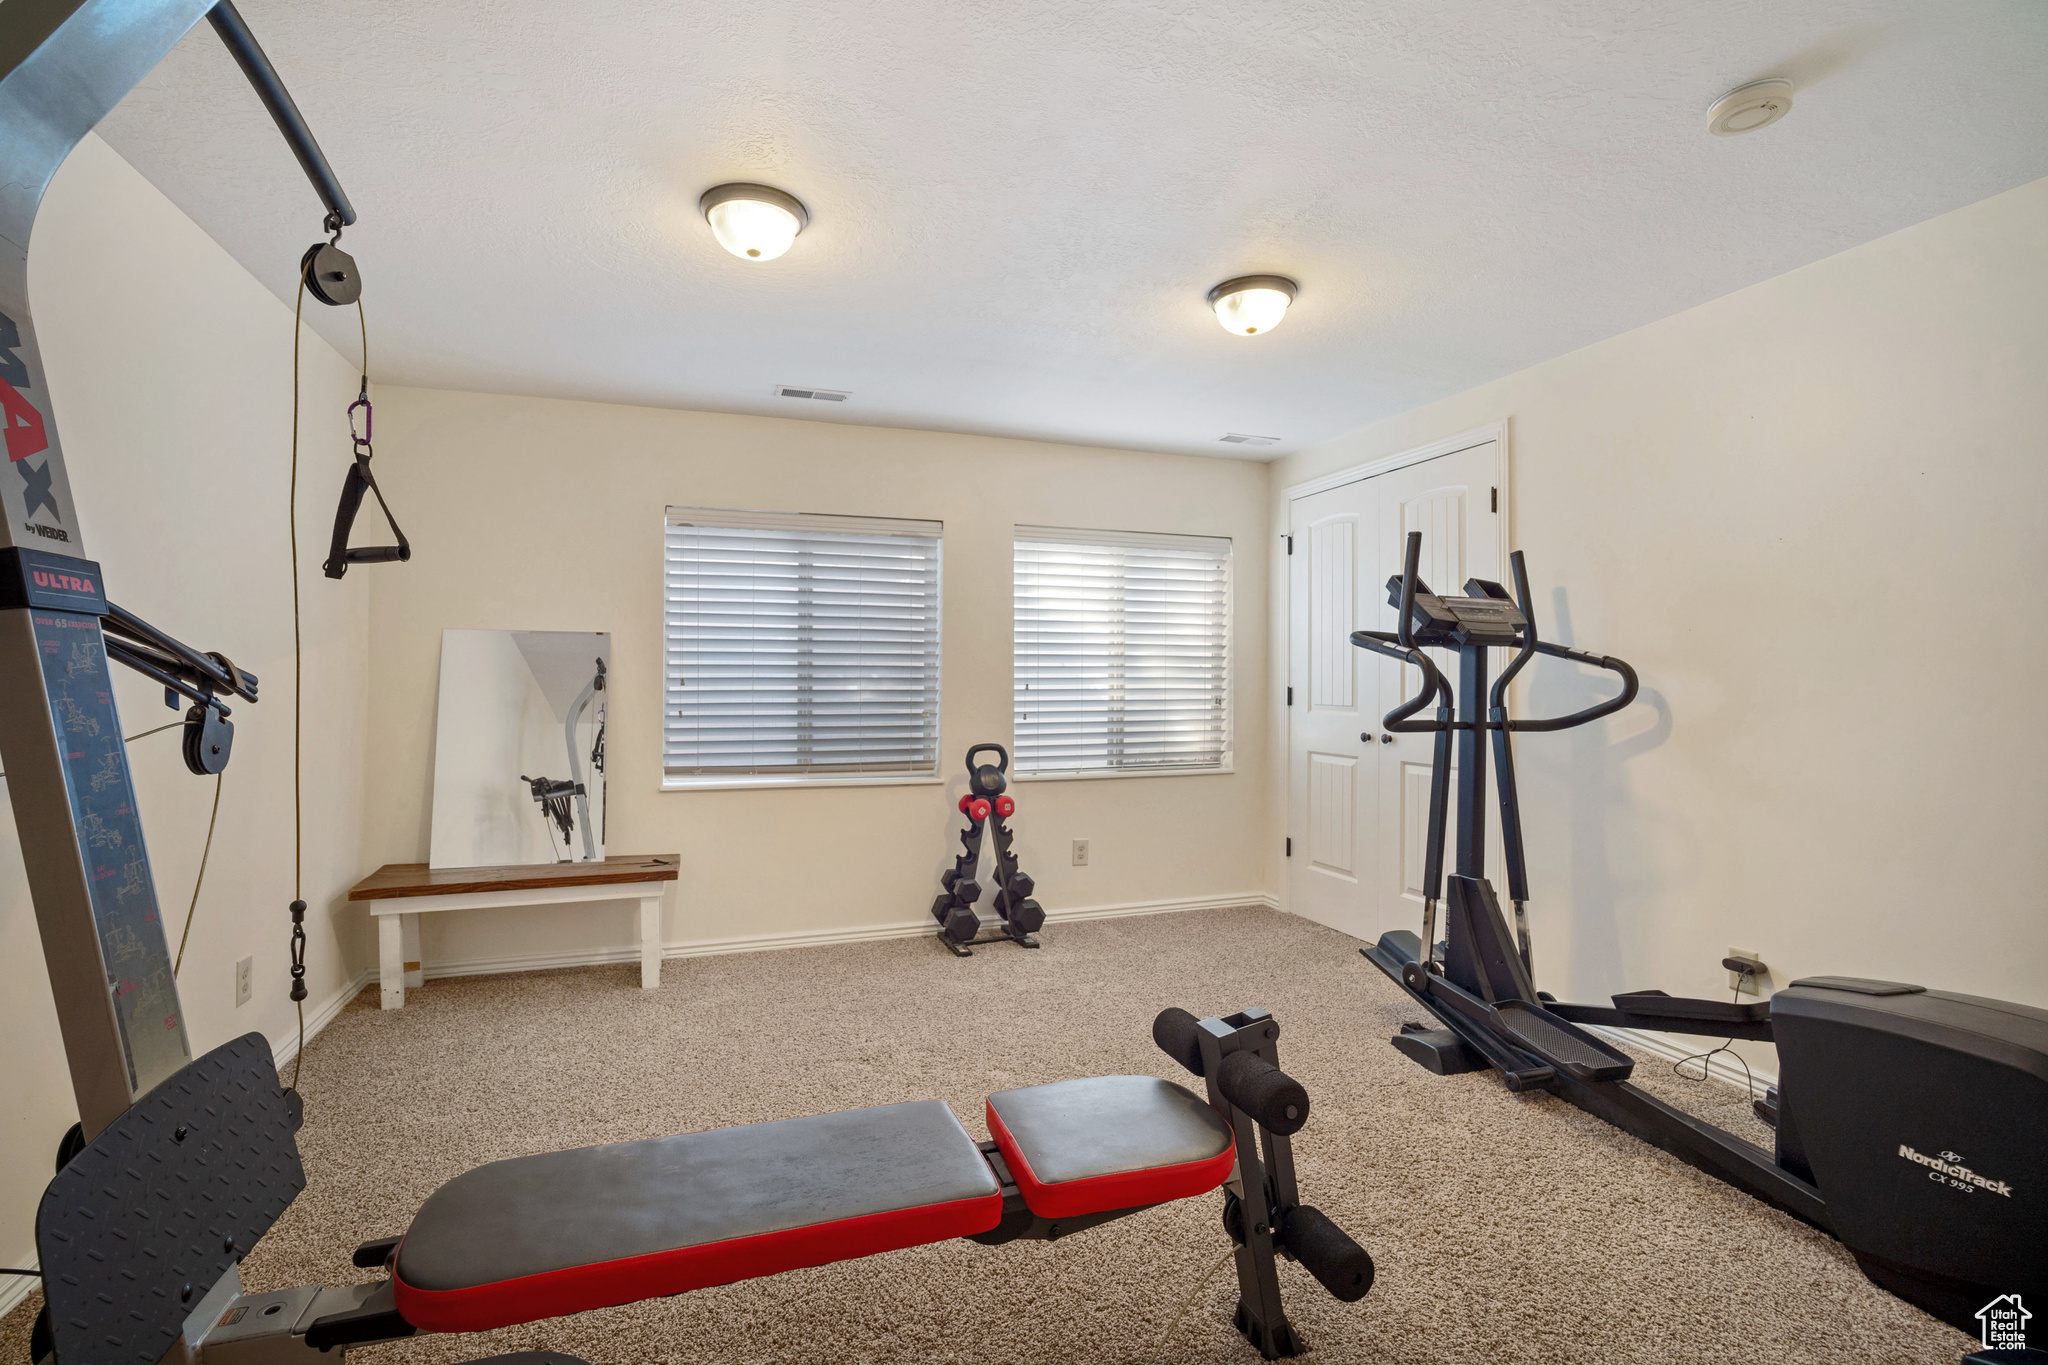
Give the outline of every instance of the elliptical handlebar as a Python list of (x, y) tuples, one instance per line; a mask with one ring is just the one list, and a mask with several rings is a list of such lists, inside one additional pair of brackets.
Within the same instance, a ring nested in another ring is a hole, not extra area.
[(1538, 651), (1539, 641), (1532, 605), (1523, 552), (1516, 550), (1510, 554), (1510, 565), (1514, 581), (1517, 605), (1524, 618), (1522, 648), (1494, 682), (1489, 695), (1489, 720), (1498, 721), (1505, 719), (1506, 690), (1515, 677)]
[[(1517, 605), (1524, 619), (1522, 649), (1494, 681), (1489, 694), (1489, 726), (1514, 731), (1551, 732), (1574, 728), (1617, 712), (1632, 703), (1639, 693), (1639, 679), (1631, 666), (1619, 658), (1595, 655), (1545, 641), (1539, 637), (1523, 552), (1518, 550), (1510, 555)], [(1537, 653), (1601, 668), (1618, 674), (1623, 680), (1623, 691), (1618, 696), (1566, 716), (1507, 720), (1505, 714), (1506, 690), (1516, 676)]]
[(1433, 662), (1419, 647), (1401, 645), (1395, 636), (1386, 632), (1361, 630), (1350, 633), (1350, 643), (1389, 658), (1416, 665), (1423, 674), (1422, 685), (1416, 695), (1389, 712), (1382, 718), (1382, 729), (1397, 733), (1426, 733), (1442, 729), (1441, 720), (1413, 721), (1409, 719), (1425, 707), (1433, 696), (1449, 693), (1449, 685)]
[(1574, 728), (1617, 712), (1632, 703), (1639, 693), (1639, 679), (1633, 668), (1623, 660), (1609, 656), (1598, 656), (1545, 642), (1536, 645), (1536, 651), (1547, 655), (1594, 666), (1618, 674), (1623, 680), (1623, 691), (1616, 697), (1566, 716), (1550, 718), (1524, 718), (1505, 721), (1504, 727), (1512, 731), (1548, 732)]
[(1408, 533), (1405, 545), (1398, 627), (1398, 643), (1409, 650), (1414, 648), (1412, 616), (1416, 597), (1422, 536), (1420, 531)]

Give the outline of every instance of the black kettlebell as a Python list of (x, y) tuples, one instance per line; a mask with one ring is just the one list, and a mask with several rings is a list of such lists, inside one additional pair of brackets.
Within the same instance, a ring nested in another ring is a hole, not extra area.
[[(1009, 756), (1001, 744), (985, 743), (972, 746), (966, 755), (966, 765), (970, 780), (970, 788), (973, 795), (992, 800), (1006, 790), (1006, 772)], [(993, 751), (998, 757), (997, 764), (976, 766), (976, 755), (984, 751)]]

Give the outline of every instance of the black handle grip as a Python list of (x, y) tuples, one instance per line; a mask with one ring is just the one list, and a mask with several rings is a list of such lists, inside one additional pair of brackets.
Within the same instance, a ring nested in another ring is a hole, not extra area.
[(1422, 539), (1422, 533), (1418, 531), (1408, 533), (1405, 547), (1398, 631), (1398, 641), (1405, 648), (1414, 648), (1412, 614), (1414, 609)]
[(1164, 1052), (1194, 1075), (1203, 1076), (1203, 1065), (1199, 1037), (1199, 1021), (1187, 1010), (1169, 1006), (1155, 1018), (1152, 1030), (1154, 1041)]
[(1382, 719), (1383, 728), (1404, 733), (1434, 732), (1443, 728), (1442, 721), (1409, 721), (1434, 697), (1444, 693), (1448, 706), (1450, 687), (1430, 658), (1417, 647), (1395, 645), (1393, 637), (1383, 632), (1360, 630), (1351, 633), (1349, 638), (1352, 645), (1416, 666), (1422, 674), (1421, 685), (1416, 695), (1387, 713)]
[(1283, 1227), (1283, 1241), (1287, 1250), (1340, 1302), (1357, 1302), (1369, 1292), (1375, 1279), (1375, 1268), (1369, 1253), (1320, 1211), (1311, 1206), (1300, 1206), (1288, 1212)]
[(1275, 1135), (1291, 1136), (1305, 1125), (1309, 1111), (1309, 1098), (1304, 1086), (1253, 1052), (1236, 1052), (1223, 1059), (1217, 1079), (1219, 1088), (1228, 1100)]

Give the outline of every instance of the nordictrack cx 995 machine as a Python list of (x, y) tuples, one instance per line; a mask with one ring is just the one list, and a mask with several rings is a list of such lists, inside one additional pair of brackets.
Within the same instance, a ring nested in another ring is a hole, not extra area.
[[(1525, 905), (1529, 895), (1511, 735), (1576, 728), (1621, 710), (1637, 696), (1637, 676), (1626, 662), (1564, 647), (1539, 638), (1522, 553), (1510, 556), (1516, 591), (1475, 578), (1460, 597), (1435, 595), (1417, 576), (1421, 533), (1409, 535), (1402, 575), (1387, 582), (1398, 631), (1354, 631), (1353, 644), (1418, 668), (1419, 691), (1383, 718), (1386, 730), (1435, 735), (1424, 875), (1423, 935), (1393, 930), (1362, 952), (1436, 1020), (1437, 1028), (1407, 1025), (1393, 1046), (1439, 1075), (1493, 1068), (1512, 1091), (1542, 1089), (1839, 1238), (1873, 1282), (1973, 1335), (1977, 1312), (2002, 1295), (2048, 1300), (2048, 1011), (1893, 982), (1828, 976), (1799, 979), (1761, 1004), (1671, 997), (1658, 990), (1616, 994), (1609, 1006), (1570, 1005), (1536, 989)], [(1635, 1061), (1585, 1025), (1774, 1042), (1780, 1065), (1774, 1151), (1767, 1151), (1676, 1109), (1629, 1083)], [(1618, 696), (1563, 717), (1509, 718), (1507, 687), (1538, 654), (1613, 672), (1623, 683)], [(1483, 874), (1488, 737), (1497, 787), (1513, 928)], [(1426, 953), (1436, 929), (1453, 759), (1457, 794), (1455, 873), (1449, 879), (1443, 940)], [(1425, 648), (1456, 651), (1457, 686), (1436, 668)], [(1488, 686), (1492, 648), (1514, 650), (1513, 659)]]

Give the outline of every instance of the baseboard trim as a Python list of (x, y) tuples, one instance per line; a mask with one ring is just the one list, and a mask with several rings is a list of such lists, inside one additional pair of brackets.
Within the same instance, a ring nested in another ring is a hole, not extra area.
[[(812, 930), (664, 944), (664, 960), (837, 945), (924, 936), (936, 932), (932, 919), (926, 918), (839, 929)], [(510, 973), (639, 962), (639, 948), (627, 946), (559, 953), (424, 964), (425, 979)], [(1125, 903), (1047, 911), (1048, 924), (1247, 906), (1277, 909), (1275, 897), (1265, 893), (1250, 893)], [(378, 980), (374, 967), (363, 981)]]
[[(1695, 1058), (1700, 1054), (1718, 1046), (1721, 1040), (1717, 1038), (1695, 1038), (1616, 1026), (1586, 1025), (1595, 1033), (1604, 1034), (1620, 1045), (1646, 1052), (1672, 1063)], [(1746, 1077), (1742, 1067), (1724, 1053), (1713, 1057), (1707, 1063), (1707, 1077), (1740, 1092), (1749, 1086), (1759, 1098), (1767, 1087), (1777, 1085), (1777, 1075), (1752, 1063)]]
[[(309, 1042), (320, 1034), (360, 991), (375, 980), (375, 969), (366, 969), (306, 1015), (305, 1040)], [(10, 1313), (42, 1286), (40, 1280), (21, 1276), (0, 1276), (0, 1317)], [(272, 1045), (275, 1064), (281, 1077), (299, 1052), (298, 1030), (293, 1026), (282, 1045)], [(26, 1269), (40, 1269), (39, 1258), (31, 1256), (8, 1262)]]
[[(0, 1285), (0, 1317), (13, 1312), (20, 1304), (41, 1287), (41, 1279), (8, 1275)], [(20, 1262), (22, 1268), (39, 1269), (39, 1260), (31, 1258)]]
[[(308, 1043), (327, 1027), (357, 994), (376, 979), (375, 968), (366, 968), (334, 994), (306, 1015), (304, 1037)], [(299, 1031), (293, 1027), (282, 1044), (273, 1044), (273, 1055), (280, 1074), (299, 1055)]]

